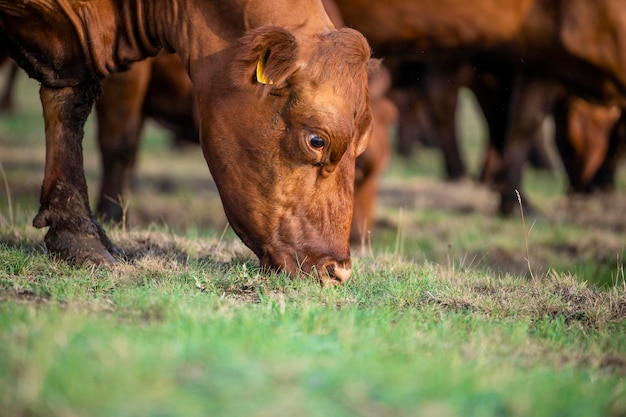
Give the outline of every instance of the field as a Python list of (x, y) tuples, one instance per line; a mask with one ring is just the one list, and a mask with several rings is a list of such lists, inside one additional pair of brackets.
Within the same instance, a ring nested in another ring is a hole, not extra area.
[[(351, 282), (339, 288), (323, 288), (312, 280), (260, 273), (254, 257), (228, 227), (217, 193), (198, 147), (172, 152), (167, 134), (154, 125), (147, 127), (137, 173), (136, 190), (127, 200), (130, 227), (106, 229), (128, 260), (109, 270), (72, 267), (47, 255), (42, 243), (45, 232), (30, 226), (37, 209), (45, 156), (42, 120), (36, 82), (20, 78), (15, 113), (0, 118), (0, 416), (460, 416), (626, 416), (626, 287), (623, 260), (626, 249), (626, 170), (621, 170), (616, 194), (567, 198), (564, 173), (526, 170), (523, 188), (540, 213), (537, 217), (498, 218), (496, 194), (471, 180), (445, 184), (438, 152), (423, 148), (409, 160), (395, 157), (383, 181), (375, 229), (368, 240), (353, 250), (355, 271)], [(469, 94), (464, 93), (458, 120), (467, 161), (474, 176), (479, 169), (485, 128)], [(86, 127), (85, 160), (92, 204), (98, 180), (99, 166), (91, 119)]]

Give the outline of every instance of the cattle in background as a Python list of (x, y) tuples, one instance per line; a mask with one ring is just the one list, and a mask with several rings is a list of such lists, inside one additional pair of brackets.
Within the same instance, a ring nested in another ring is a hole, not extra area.
[(113, 74), (102, 82), (102, 95), (95, 103), (97, 126), (96, 134), (100, 152), (102, 171), (96, 211), (97, 216), (105, 221), (121, 222), (123, 213), (119, 201), (127, 195), (133, 182), (135, 165), (143, 126), (147, 118), (152, 119), (173, 133), (174, 139), (199, 144), (200, 131), (198, 110), (193, 91), (193, 87), (182, 63), (176, 54), (161, 53), (156, 57), (135, 63), (128, 71)]
[[(509, 114), (514, 68), (508, 63), (492, 58), (484, 57), (470, 61), (424, 62), (403, 63), (401, 67), (396, 69), (395, 86), (391, 95), (400, 110), (396, 148), (400, 156), (409, 157), (418, 143), (428, 147), (439, 147), (442, 152), (446, 179), (453, 180), (464, 178), (467, 174), (466, 166), (460, 150), (457, 134), (457, 118), (458, 98), (461, 88), (467, 88), (473, 93), (482, 112), (488, 129), (487, 146), (483, 170), (480, 176), (481, 182), (490, 182), (496, 170), (494, 163), (498, 162), (492, 157), (494, 152), (502, 152)], [(545, 144), (545, 136), (541, 128), (533, 137), (529, 160), (534, 167), (551, 171), (553, 166)]]
[(385, 63), (392, 68), (408, 59), (427, 62), (450, 59), (472, 59), (478, 55), (489, 54), (513, 62), (516, 68), (516, 75), (512, 93), (511, 114), (518, 113), (507, 127), (504, 147), (501, 154), (496, 154), (501, 168), (494, 176), (501, 200), (500, 213), (510, 214), (517, 205), (516, 190), (521, 190), (521, 172), (530, 148), (529, 135), (538, 130), (544, 118), (539, 116), (547, 113), (558, 95), (557, 83), (563, 85), (574, 94), (600, 101), (624, 102), (626, 89), (626, 42), (626, 10), (619, 0), (602, 0), (591, 3), (584, 0), (562, 1), (552, 0), (510, 0), (504, 3), (485, 0), (466, 2), (460, 0), (448, 2), (433, 0), (391, 0), (384, 2), (369, 0), (336, 0), (348, 26), (356, 28), (366, 35), (376, 55), (385, 58)]
[(257, 255), (262, 266), (292, 272), (316, 273), (323, 282), (344, 283), (352, 273), (349, 244), (356, 157), (366, 148), (372, 126), (367, 93), (369, 46), (362, 35), (350, 29), (335, 30), (319, 1), (272, 0), (267, 2), (179, 0), (93, 0), (89, 2), (0, 0), (0, 42), (21, 67), (41, 83), (40, 95), (46, 127), (46, 164), (39, 211), (33, 222), (35, 227), (50, 227), (44, 239), (49, 252), (80, 263), (109, 264), (115, 262), (116, 249), (94, 217), (89, 207), (82, 155), (83, 125), (100, 90), (100, 81), (112, 73), (127, 69), (131, 63), (155, 55), (162, 49), (177, 52), (191, 78), (199, 106), (202, 150), (218, 189), (229, 222), (242, 241)]
[[(424, 136), (435, 142), (448, 138), (454, 146), (442, 147), (443, 151), (454, 154), (443, 160), (454, 169), (447, 169), (447, 177), (452, 180), (464, 175), (466, 171), (456, 143), (455, 121), (456, 97), (460, 86), (468, 87), (474, 94), (486, 120), (489, 136), (488, 145), (480, 178), (481, 182), (491, 184), (501, 167), (501, 156), (504, 152), (504, 139), (509, 121), (519, 115), (526, 118), (524, 110), (512, 114), (509, 108), (515, 72), (511, 65), (505, 65), (496, 58), (460, 63), (459, 67), (430, 65), (421, 63), (413, 65), (413, 69), (403, 71), (393, 95), (403, 113), (399, 123), (399, 152), (409, 155), (414, 142)], [(554, 107), (550, 105), (552, 98), (543, 106), (530, 107), (529, 111), (537, 111), (537, 130), (530, 135), (532, 144), (529, 161), (535, 168), (552, 169), (552, 163), (545, 147), (545, 131), (539, 122), (543, 118), (554, 116), (556, 144), (569, 184), (568, 193), (588, 193), (598, 190), (613, 190), (614, 184), (615, 168), (620, 157), (620, 136), (611, 132), (621, 112), (618, 106), (595, 104), (581, 98), (570, 95), (553, 85), (548, 88), (556, 98)], [(445, 83), (448, 88), (436, 88)], [(432, 83), (433, 77), (439, 81)]]
[(371, 110), (374, 120), (374, 128), (369, 146), (357, 159), (356, 164), (354, 213), (351, 231), (351, 242), (363, 246), (367, 237), (374, 227), (375, 208), (381, 179), (391, 157), (391, 146), (390, 131), (396, 123), (398, 118), (398, 110), (394, 103), (387, 97), (391, 84), (391, 80), (388, 70), (383, 67), (378, 73), (371, 76), (369, 81)]

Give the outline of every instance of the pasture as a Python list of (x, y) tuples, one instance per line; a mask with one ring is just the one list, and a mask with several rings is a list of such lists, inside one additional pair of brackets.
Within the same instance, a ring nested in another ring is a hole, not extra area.
[[(362, 246), (353, 248), (354, 274), (348, 285), (323, 289), (315, 281), (259, 272), (256, 260), (227, 226), (219, 199), (199, 147), (172, 151), (167, 134), (152, 124), (146, 131), (138, 165), (135, 193), (120, 204), (128, 208), (129, 228), (107, 228), (108, 234), (128, 259), (110, 270), (73, 267), (46, 256), (42, 243), (45, 230), (33, 229), (45, 158), (43, 127), (36, 82), (20, 77), (15, 114), (0, 116), (0, 161), (3, 169), (0, 190), (0, 415), (7, 416), (464, 416), (626, 416), (626, 287), (623, 260), (626, 249), (626, 170), (621, 170), (616, 195), (566, 198), (564, 174), (525, 170), (524, 189), (541, 215), (506, 219), (496, 216), (497, 200), (493, 192), (469, 180), (452, 184), (441, 181), (442, 166), (437, 151), (421, 148), (410, 160), (394, 157), (381, 188), (376, 228)], [(470, 96), (464, 92), (459, 121), (464, 149), (472, 174), (479, 171), (484, 128)], [(91, 118), (85, 131), (85, 165), (91, 195), (95, 197), (99, 168)]]

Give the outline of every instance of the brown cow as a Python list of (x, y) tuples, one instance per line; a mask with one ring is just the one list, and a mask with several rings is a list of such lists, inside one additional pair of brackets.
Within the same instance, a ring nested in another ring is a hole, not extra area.
[[(197, 111), (191, 83), (178, 57), (174, 54), (160, 54), (155, 58), (136, 63), (129, 71), (112, 75), (103, 82), (103, 95), (96, 103), (97, 135), (101, 153), (103, 170), (96, 214), (106, 221), (122, 222), (122, 208), (119, 202), (127, 193), (132, 184), (134, 167), (140, 139), (141, 130), (146, 118), (152, 118), (174, 133), (175, 137), (190, 142), (198, 142), (199, 131)], [(369, 82), (370, 102), (375, 125), (368, 149), (356, 159), (356, 167), (353, 223), (351, 230), (351, 242), (360, 242), (373, 225), (374, 208), (380, 177), (390, 158), (390, 144), (389, 131), (397, 118), (397, 109), (386, 96), (390, 86), (390, 78), (387, 70), (383, 68), (371, 76)]]
[[(139, 145), (141, 129), (146, 118), (152, 118), (174, 134), (176, 144), (198, 142), (199, 130), (197, 108), (191, 83), (179, 58), (173, 54), (160, 54), (156, 58), (136, 63), (129, 71), (112, 75), (103, 82), (103, 95), (96, 103), (97, 124), (98, 128), (97, 136), (101, 152), (103, 170), (96, 214), (106, 221), (122, 222), (122, 209), (120, 201), (127, 193), (132, 184), (134, 167)], [(372, 229), (375, 205), (380, 178), (390, 159), (390, 130), (397, 118), (397, 111), (393, 103), (386, 96), (390, 87), (390, 75), (384, 67), (370, 75), (369, 83), (370, 103), (374, 120), (374, 128), (368, 149), (357, 158), (354, 197), (355, 202), (351, 232), (351, 243), (358, 243)], [(344, 25), (332, 1), (324, 0), (323, 4), (336, 28)]]
[(569, 180), (569, 193), (590, 193), (597, 190), (610, 190), (614, 187), (615, 162), (620, 158), (624, 143), (625, 136), (622, 127), (617, 123), (623, 112), (618, 106), (608, 106), (592, 103), (577, 97), (566, 96), (557, 101), (554, 111), (555, 133), (555, 141)]
[(100, 81), (111, 73), (127, 69), (131, 63), (155, 55), (162, 49), (177, 52), (191, 78), (199, 106), (202, 150), (217, 185), (229, 223), (242, 240), (258, 257), (262, 266), (291, 272), (317, 272), (323, 282), (345, 282), (351, 274), (349, 242), (356, 157), (366, 148), (372, 125), (367, 92), (368, 44), (360, 33), (349, 29), (335, 30), (319, 1), (274, 0), (262, 2), (238, 0), (93, 0), (89, 2), (66, 0), (32, 0), (28, 2), (0, 0), (0, 40), (18, 64), (42, 84), (40, 93), (46, 126), (46, 162), (40, 210), (33, 223), (36, 227), (50, 227), (44, 239), (49, 251), (76, 262), (113, 263), (116, 250), (90, 211), (81, 150), (84, 122), (99, 91)]
[(463, 59), (486, 53), (514, 61), (518, 70), (512, 93), (511, 112), (520, 112), (508, 126), (499, 171), (495, 176), (501, 199), (500, 212), (510, 214), (517, 204), (516, 190), (521, 189), (521, 170), (530, 148), (529, 133), (537, 131), (543, 119), (538, 116), (547, 112), (557, 93), (555, 85), (561, 83), (576, 94), (600, 100), (615, 100), (623, 102), (626, 96), (626, 60), (622, 52), (626, 50), (626, 10), (620, 0), (601, 0), (591, 3), (585, 0), (566, 1), (552, 0), (509, 0), (502, 2), (483, 0), (469, 2), (458, 0), (443, 2), (436, 0), (390, 0), (383, 2), (372, 0), (336, 0), (348, 26), (356, 28), (366, 35), (376, 54), (385, 58), (386, 64), (392, 67), (407, 59), (429, 62), (448, 58)]

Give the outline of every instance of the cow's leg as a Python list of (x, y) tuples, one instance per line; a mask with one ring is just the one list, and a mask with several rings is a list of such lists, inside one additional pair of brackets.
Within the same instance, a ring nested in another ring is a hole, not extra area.
[(41, 86), (40, 93), (45, 123), (46, 150), (45, 174), (40, 196), (40, 209), (33, 221), (33, 226), (40, 228), (50, 226), (44, 240), (50, 252), (77, 263), (110, 264), (115, 262), (113, 255), (116, 250), (91, 212), (89, 206), (86, 181), (84, 176), (82, 151), (83, 127), (98, 91), (98, 85), (81, 85), (57, 89)]
[(511, 74), (513, 69), (508, 63), (495, 60), (489, 60), (487, 69), (480, 66), (485, 64), (479, 63), (478, 75), (473, 78), (470, 86), (483, 113), (488, 129), (488, 136), (482, 169), (480, 174), (479, 181), (485, 184), (493, 184), (497, 172), (501, 169), (504, 144), (508, 123), (508, 118), (513, 78)]
[(143, 123), (143, 116), (142, 109), (150, 76), (151, 60), (146, 60), (135, 64), (129, 71), (112, 75), (102, 83), (103, 94), (96, 103), (97, 125), (97, 136), (101, 154), (102, 174), (96, 212), (99, 218), (105, 221), (122, 222), (125, 208), (124, 199), (131, 187)]
[(14, 110), (14, 104), (13, 95), (15, 83), (17, 75), (19, 68), (16, 63), (11, 60), (9, 62), (10, 68), (6, 79), (4, 88), (0, 97), (0, 112), (9, 113)]
[[(501, 166), (496, 175), (496, 188), (500, 195), (501, 200), (500, 207), (500, 213), (506, 216), (510, 215), (518, 204), (516, 190), (521, 193), (522, 172), (524, 164), (527, 160), (537, 129), (541, 129), (543, 121), (552, 108), (557, 93), (560, 87), (553, 82), (529, 77), (520, 73), (514, 85), (514, 90), (510, 109), (509, 124), (506, 136)], [(530, 213), (534, 211), (528, 198), (524, 196), (523, 200), (526, 213)]]
[[(350, 240), (352, 244), (358, 244), (364, 242), (367, 235), (372, 230), (374, 215), (376, 198), (379, 187), (380, 171), (383, 169), (370, 166), (365, 166), (361, 167), (360, 160), (357, 158), (357, 165), (354, 198), (354, 207)], [(379, 162), (371, 160), (369, 165), (373, 162)]]
[(436, 137), (436, 141), (442, 152), (445, 164), (446, 178), (453, 180), (460, 179), (466, 175), (466, 168), (460, 151), (456, 133), (456, 111), (459, 89), (464, 83), (464, 67), (454, 64), (434, 64), (427, 72), (425, 83), (426, 94), (432, 123), (433, 133)]
[(396, 89), (393, 93), (393, 99), (399, 111), (398, 129), (396, 147), (397, 152), (400, 156), (409, 157), (413, 152), (415, 145), (419, 143), (427, 147), (439, 146), (434, 141), (430, 119), (426, 106), (424, 95), (425, 93), (413, 85), (408, 85)]
[(546, 141), (547, 140), (544, 129), (540, 128), (535, 132), (535, 136), (532, 140), (529, 158), (530, 164), (536, 169), (550, 172), (554, 172), (554, 166), (550, 156)]
[(563, 167), (568, 177), (569, 183), (568, 193), (583, 193), (588, 192), (587, 183), (583, 178), (583, 174), (584, 162), (572, 142), (569, 122), (571, 101), (567, 96), (555, 101), (553, 116), (555, 130), (554, 134), (555, 144), (560, 156)]

